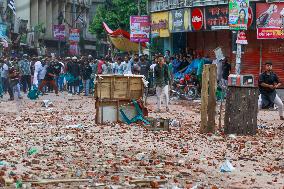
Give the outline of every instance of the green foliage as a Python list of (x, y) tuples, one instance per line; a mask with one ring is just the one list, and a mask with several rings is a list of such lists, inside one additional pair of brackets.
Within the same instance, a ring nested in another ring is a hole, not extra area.
[[(101, 5), (97, 8), (96, 15), (93, 19), (92, 23), (90, 26), (90, 32), (97, 35), (98, 38), (101, 38), (105, 36), (105, 33), (102, 24), (103, 22), (107, 23), (110, 28), (114, 30), (118, 29), (119, 28), (129, 31), (130, 17), (132, 15), (138, 15), (138, 0), (106, 0), (106, 3), (105, 3)], [(141, 15), (145, 15), (147, 14), (146, 7), (146, 0), (141, 0)]]

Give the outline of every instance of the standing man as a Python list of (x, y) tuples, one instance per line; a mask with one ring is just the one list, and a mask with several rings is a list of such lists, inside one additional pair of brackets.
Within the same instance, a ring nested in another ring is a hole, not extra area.
[(272, 62), (266, 62), (265, 65), (265, 72), (261, 73), (259, 77), (259, 84), (260, 94), (258, 102), (258, 107), (259, 109), (263, 108), (271, 108), (275, 104), (278, 108), (280, 119), (280, 120), (284, 120), (283, 113), (283, 105), (282, 101), (279, 97), (276, 92), (276, 89), (280, 87), (282, 85), (281, 84), (278, 77), (272, 70)]
[(89, 96), (90, 87), (90, 83), (92, 72), (92, 67), (90, 65), (89, 61), (85, 60), (82, 63), (81, 74), (83, 81), (83, 83), (85, 94), (83, 95), (88, 96)]
[(38, 57), (34, 65), (34, 70), (33, 85), (34, 85), (38, 87), (40, 80), (40, 78), (39, 77), (41, 72), (43, 68), (41, 61), (41, 57)]
[(55, 71), (56, 73), (54, 66), (55, 62), (53, 61), (51, 61), (46, 64), (47, 68), (46, 69), (46, 73), (44, 78), (40, 84), (39, 87), (39, 92), (40, 90), (43, 94), (43, 90), (42, 92), (44, 86), (48, 84), (53, 87), (53, 88), (55, 91), (56, 96), (58, 96), (58, 88), (55, 82), (55, 78), (56, 76)]
[(165, 64), (165, 58), (162, 56), (161, 55), (158, 59), (158, 64), (155, 66), (154, 71), (155, 76), (156, 92), (157, 96), (158, 112), (162, 111), (161, 110), (161, 103), (163, 95), (165, 95), (166, 99), (166, 111), (169, 112), (169, 91), (168, 87), (169, 81), (169, 73), (167, 64)]
[(228, 82), (228, 78), (230, 74), (231, 70), (231, 64), (229, 63), (227, 58), (226, 57), (223, 61), (222, 72), (222, 86), (226, 88), (227, 88)]
[(20, 74), (16, 67), (16, 63), (12, 62), (10, 67), (9, 68), (9, 75), (8, 86), (8, 90), (10, 98), (9, 100), (12, 101), (14, 100), (14, 91), (17, 91), (18, 95), (18, 98), (21, 99), (22, 99), (21, 93), (20, 90), (19, 82)]
[(142, 55), (138, 64), (138, 65), (140, 68), (140, 75), (144, 75), (147, 81), (148, 81), (149, 75), (150, 66), (149, 61), (148, 63), (143, 55)]
[(28, 55), (26, 54), (23, 55), (23, 61), (22, 59), (19, 63), (19, 69), (21, 76), (21, 81), (23, 86), (23, 90), (26, 95), (27, 92), (27, 86), (29, 91), (31, 90), (31, 65), (27, 58), (28, 58)]
[(1, 67), (1, 76), (3, 91), (5, 93), (7, 93), (8, 89), (9, 69), (8, 63), (9, 63), (8, 59), (4, 59), (3, 62), (3, 63)]

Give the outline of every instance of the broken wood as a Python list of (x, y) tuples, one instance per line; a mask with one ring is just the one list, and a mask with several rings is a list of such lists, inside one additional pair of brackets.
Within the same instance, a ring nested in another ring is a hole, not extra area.
[(201, 103), (201, 123), (200, 132), (203, 133), (213, 133), (215, 130), (215, 124), (216, 104), (216, 98), (217, 78), (216, 80), (217, 69), (216, 65), (204, 65), (203, 69), (202, 82)]

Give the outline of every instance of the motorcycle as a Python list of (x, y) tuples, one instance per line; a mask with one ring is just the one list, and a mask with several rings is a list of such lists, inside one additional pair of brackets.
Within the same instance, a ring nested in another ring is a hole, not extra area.
[(174, 79), (172, 86), (172, 90), (171, 91), (173, 96), (175, 96), (181, 99), (188, 100), (192, 100), (196, 99), (200, 97), (199, 90), (199, 83), (196, 75), (191, 74), (193, 75), (185, 75), (183, 78), (179, 79)]

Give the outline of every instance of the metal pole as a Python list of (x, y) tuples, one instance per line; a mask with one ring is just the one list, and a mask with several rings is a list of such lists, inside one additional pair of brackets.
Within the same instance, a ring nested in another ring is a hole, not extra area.
[[(141, 16), (141, 0), (138, 0), (138, 16)], [(141, 53), (142, 55), (141, 43), (139, 39), (139, 57), (140, 55)]]
[(74, 28), (76, 19), (76, 7), (75, 0), (73, 0), (73, 4), (72, 11), (73, 15), (72, 13), (73, 16), (72, 23), (72, 28)]
[(59, 48), (58, 53), (58, 57), (62, 56), (61, 55), (61, 39), (59, 39), (58, 44), (58, 50)]
[(242, 45), (241, 44), (237, 44), (237, 48), (236, 59), (236, 74), (239, 75), (240, 75), (241, 71), (241, 54), (242, 50), (240, 49), (242, 49)]

